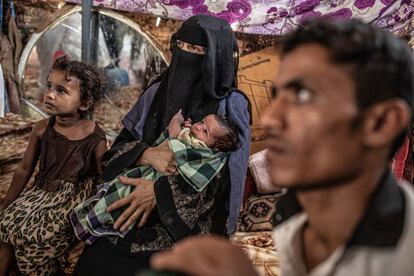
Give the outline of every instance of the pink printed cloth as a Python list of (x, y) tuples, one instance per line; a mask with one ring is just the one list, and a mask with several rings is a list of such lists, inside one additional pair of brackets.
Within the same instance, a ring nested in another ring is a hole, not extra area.
[[(324, 15), (337, 19), (359, 18), (368, 23), (387, 29), (400, 37), (410, 35), (411, 29), (411, 20), (414, 10), (414, 0), (265, 0), (190, 0), (116, 0), (93, 0), (94, 5), (114, 9), (132, 12), (153, 14), (165, 18), (184, 20), (193, 15), (208, 14), (220, 17), (228, 21), (235, 31), (258, 34), (284, 35), (303, 23), (307, 19)], [(81, 0), (66, 0), (66, 2), (81, 3)]]
[(413, 184), (413, 155), (412, 136), (408, 137), (408, 135), (403, 145), (394, 157), (392, 161), (392, 170), (394, 174), (397, 178), (401, 180), (405, 180)]

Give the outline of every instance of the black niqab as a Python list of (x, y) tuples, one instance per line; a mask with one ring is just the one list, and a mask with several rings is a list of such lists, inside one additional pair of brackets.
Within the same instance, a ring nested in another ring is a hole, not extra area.
[(206, 15), (197, 15), (186, 20), (178, 31), (172, 38), (172, 46), (177, 38), (188, 43), (205, 46), (205, 55), (201, 55), (187, 52), (177, 47), (172, 47), (172, 59), (170, 65), (161, 78), (161, 82), (151, 105), (143, 130), (143, 140), (149, 144), (153, 143), (168, 125), (173, 115), (182, 109), (185, 118), (191, 118), (193, 122), (198, 122), (207, 115), (216, 113), (220, 99), (227, 97), (231, 87), (235, 85), (236, 63), (233, 55), (237, 48), (237, 42), (233, 32), (228, 23), (222, 19)]

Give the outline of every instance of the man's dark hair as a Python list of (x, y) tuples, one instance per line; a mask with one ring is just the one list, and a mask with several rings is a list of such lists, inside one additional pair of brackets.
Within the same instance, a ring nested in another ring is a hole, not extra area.
[[(344, 21), (333, 21), (326, 18), (319, 18), (308, 22), (285, 38), (282, 43), (282, 55), (286, 55), (296, 48), (305, 44), (318, 44), (327, 49), (333, 63), (349, 67), (351, 75), (355, 82), (357, 105), (360, 111), (364, 111), (373, 104), (395, 98), (400, 98), (408, 103), (413, 113), (414, 72), (412, 52), (408, 45), (390, 33), (377, 27), (367, 24), (355, 19)], [(403, 142), (409, 127), (394, 140), (391, 153), (392, 157)]]
[(237, 148), (239, 139), (238, 138), (238, 131), (235, 125), (227, 118), (225, 116), (215, 115), (215, 117), (222, 128), (223, 132), (223, 134), (216, 138), (217, 142), (216, 140), (215, 144), (211, 147), (218, 150), (219, 151), (224, 152), (228, 152), (233, 151)]
[(52, 66), (52, 70), (60, 70), (65, 72), (65, 76), (66, 80), (70, 80), (71, 76), (79, 80), (79, 84), (80, 96), (81, 104), (89, 101), (91, 105), (88, 111), (83, 113), (93, 112), (94, 108), (94, 104), (101, 98), (107, 86), (106, 78), (103, 72), (95, 67), (86, 63), (73, 60), (69, 60), (67, 56), (63, 56), (65, 57), (58, 58)]

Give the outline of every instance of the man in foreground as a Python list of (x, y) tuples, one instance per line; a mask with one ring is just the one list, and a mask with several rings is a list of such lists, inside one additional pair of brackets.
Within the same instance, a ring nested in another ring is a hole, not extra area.
[[(411, 257), (414, 252), (414, 193), (412, 187), (405, 183), (397, 184), (389, 169), (389, 161), (401, 144), (410, 124), (413, 105), (414, 77), (412, 54), (407, 46), (387, 32), (355, 20), (343, 22), (329, 22), (325, 20), (316, 20), (297, 30), (286, 38), (282, 46), (282, 60), (275, 83), (275, 92), (271, 105), (262, 119), (263, 125), (269, 132), (267, 141), (269, 170), (273, 183), (288, 188), (288, 193), (280, 199), (275, 218), (278, 224), (275, 230), (276, 243), (280, 257), (282, 275), (411, 275), (414, 269)], [(225, 241), (214, 237), (200, 237), (184, 241), (169, 252), (162, 253), (152, 259), (153, 268), (182, 271), (192, 275), (255, 275), (254, 270), (241, 250)]]

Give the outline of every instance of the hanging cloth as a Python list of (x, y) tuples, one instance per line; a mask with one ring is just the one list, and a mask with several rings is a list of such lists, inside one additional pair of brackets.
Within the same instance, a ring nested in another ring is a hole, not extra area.
[(5, 84), (6, 89), (8, 94), (8, 102), (11, 112), (20, 113), (20, 96), (18, 78), (17, 79), (16, 69), (18, 65), (20, 54), (21, 56), (22, 46), (21, 37), (16, 24), (15, 19), (15, 12), (12, 3), (14, 2), (10, 2), (10, 13), (8, 21), (8, 37), (4, 34), (0, 33), (0, 62), (3, 67), (3, 73)]

